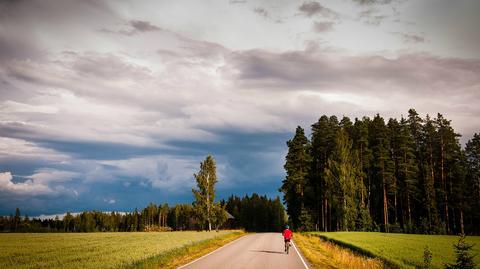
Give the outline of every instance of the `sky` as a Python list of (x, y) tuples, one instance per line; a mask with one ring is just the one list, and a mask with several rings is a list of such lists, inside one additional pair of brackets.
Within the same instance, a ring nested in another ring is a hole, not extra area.
[(128, 211), (144, 207), (149, 203), (192, 203), (193, 175), (207, 155), (213, 155), (217, 163), (217, 199), (226, 198), (232, 194), (243, 196), (255, 192), (275, 198), (285, 176), (283, 165), (287, 150), (286, 141), (292, 137), (298, 124), (309, 133), (310, 125), (323, 115), (347, 116), (351, 118), (381, 114), (384, 118), (406, 116), (409, 108), (415, 108), (421, 116), (443, 114), (461, 136), (462, 145), (480, 130), (480, 1), (474, 0), (330, 0), (314, 1), (270, 0), (140, 1), (0, 0), (0, 215), (12, 214), (17, 206), (30, 216), (87, 210)]

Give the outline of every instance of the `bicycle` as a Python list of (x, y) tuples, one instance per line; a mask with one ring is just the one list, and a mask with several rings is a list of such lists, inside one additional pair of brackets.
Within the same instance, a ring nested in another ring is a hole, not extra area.
[(291, 245), (290, 240), (285, 240), (285, 253), (288, 254), (289, 254), (289, 250), (290, 246)]

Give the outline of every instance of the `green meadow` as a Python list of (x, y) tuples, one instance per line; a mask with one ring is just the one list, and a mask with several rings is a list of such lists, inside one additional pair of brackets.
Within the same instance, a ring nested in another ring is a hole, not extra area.
[[(313, 232), (312, 234), (319, 236), (324, 239), (329, 240), (367, 255), (377, 257), (387, 262), (395, 267), (404, 268), (413, 268), (423, 265), (423, 255), (424, 249), (427, 245), (432, 254), (432, 268), (444, 268), (446, 263), (451, 263), (455, 261), (455, 254), (453, 246), (458, 240), (459, 236), (443, 235), (429, 235), (386, 233), (367, 232)], [(466, 236), (466, 242), (474, 245), (472, 254), (477, 254), (475, 261), (478, 268), (480, 268), (480, 236)]]
[(167, 255), (175, 255), (177, 249), (215, 238), (227, 236), (233, 231), (205, 232), (185, 231), (187, 232), (144, 232), (118, 233), (0, 233), (0, 268), (118, 268), (133, 267), (137, 264)]

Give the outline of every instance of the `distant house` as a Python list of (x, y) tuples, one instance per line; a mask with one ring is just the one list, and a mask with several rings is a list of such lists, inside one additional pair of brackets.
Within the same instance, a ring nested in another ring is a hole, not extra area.
[(236, 227), (235, 220), (234, 216), (232, 215), (227, 211), (226, 210), (227, 215), (227, 219), (226, 222), (222, 225), (221, 229), (232, 229)]

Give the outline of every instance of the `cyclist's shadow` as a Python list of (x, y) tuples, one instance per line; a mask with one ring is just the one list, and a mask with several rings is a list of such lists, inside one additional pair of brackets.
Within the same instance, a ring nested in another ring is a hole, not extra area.
[(264, 250), (251, 250), (249, 251), (256, 252), (266, 253), (273, 254), (284, 254), (285, 252), (276, 251)]

